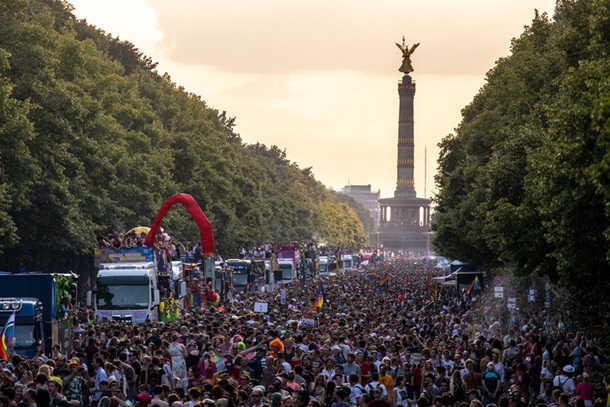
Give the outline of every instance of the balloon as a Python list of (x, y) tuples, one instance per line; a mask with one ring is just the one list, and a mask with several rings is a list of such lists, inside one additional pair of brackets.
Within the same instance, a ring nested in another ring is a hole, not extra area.
[(178, 203), (184, 205), (200, 230), (200, 238), (202, 245), (202, 252), (205, 254), (214, 254), (214, 241), (212, 231), (212, 226), (200, 207), (191, 195), (182, 193), (173, 196), (166, 200), (159, 210), (154, 220), (150, 230), (144, 243), (148, 248), (153, 246), (163, 218), (172, 206)]
[(404, 299), (404, 297), (402, 294), (398, 296), (398, 300), (401, 301), (405, 300)]

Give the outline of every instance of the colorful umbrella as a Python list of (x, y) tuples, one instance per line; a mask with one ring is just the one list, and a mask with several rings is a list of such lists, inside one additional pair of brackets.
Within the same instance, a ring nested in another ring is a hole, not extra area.
[(135, 227), (128, 231), (126, 234), (135, 233), (139, 235), (142, 233), (144, 233), (148, 234), (150, 231), (150, 227), (140, 226), (136, 227)]

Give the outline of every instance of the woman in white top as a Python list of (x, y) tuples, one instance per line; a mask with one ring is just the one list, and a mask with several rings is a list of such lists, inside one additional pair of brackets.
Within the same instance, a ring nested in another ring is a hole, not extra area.
[(541, 369), (540, 378), (540, 389), (538, 394), (540, 395), (544, 395), (545, 393), (545, 383), (548, 382), (553, 382), (554, 375), (552, 371), (552, 367), (551, 366), (552, 362), (550, 359), (546, 359), (543, 364), (543, 368)]
[(405, 377), (401, 375), (396, 377), (395, 386), (392, 392), (392, 397), (393, 405), (397, 407), (400, 406), (407, 407), (409, 406), (408, 395), (405, 385)]
[(181, 380), (187, 377), (186, 362), (185, 358), (188, 354), (186, 348), (183, 344), (179, 342), (179, 337), (178, 333), (173, 333), (171, 338), (172, 342), (169, 346), (169, 352), (171, 356), (171, 368), (173, 375)]

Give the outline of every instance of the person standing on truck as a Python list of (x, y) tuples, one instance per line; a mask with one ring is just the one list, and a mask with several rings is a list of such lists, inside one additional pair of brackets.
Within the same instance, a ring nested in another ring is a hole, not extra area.
[(202, 261), (202, 246), (201, 242), (198, 242), (193, 252), (193, 256), (195, 264), (196, 263), (200, 263), (198, 262)]

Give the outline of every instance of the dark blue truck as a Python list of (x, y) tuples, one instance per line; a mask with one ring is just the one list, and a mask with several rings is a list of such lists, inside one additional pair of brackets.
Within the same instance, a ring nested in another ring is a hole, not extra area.
[(62, 315), (57, 280), (61, 276), (72, 279), (78, 276), (65, 274), (61, 275), (37, 272), (10, 273), (6, 272), (0, 272), (0, 330), (14, 311), (16, 316), (15, 321), (13, 348), (16, 353), (31, 358), (36, 355), (39, 347), (42, 353), (50, 354), (54, 345), (58, 345), (64, 354), (70, 350), (74, 333), (74, 324), (72, 320)]

